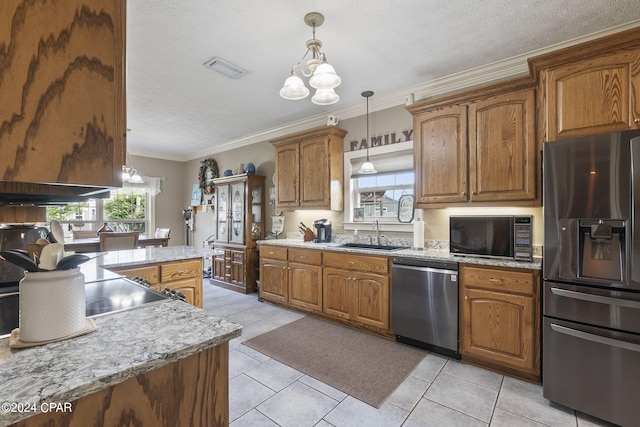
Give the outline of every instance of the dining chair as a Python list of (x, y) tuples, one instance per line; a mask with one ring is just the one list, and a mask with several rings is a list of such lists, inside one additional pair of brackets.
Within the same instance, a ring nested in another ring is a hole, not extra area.
[(171, 228), (156, 228), (155, 235), (156, 238), (169, 238), (170, 236), (170, 234)]
[(101, 252), (131, 249), (136, 249), (138, 246), (139, 232), (102, 232), (100, 235), (99, 249)]

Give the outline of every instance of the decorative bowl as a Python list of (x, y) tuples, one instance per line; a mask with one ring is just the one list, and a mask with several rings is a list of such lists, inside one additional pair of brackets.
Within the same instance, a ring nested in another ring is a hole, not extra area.
[(233, 171), (229, 169), (225, 170), (224, 169), (223, 176), (225, 176), (225, 177), (233, 175)]

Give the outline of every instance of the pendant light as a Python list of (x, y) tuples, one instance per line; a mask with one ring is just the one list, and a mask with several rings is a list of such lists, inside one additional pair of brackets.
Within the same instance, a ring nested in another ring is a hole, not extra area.
[(366, 161), (362, 165), (359, 171), (360, 174), (373, 174), (377, 173), (377, 172), (373, 164), (370, 160), (369, 155), (369, 146), (370, 142), (369, 133), (369, 97), (373, 96), (373, 91), (365, 91), (360, 94), (367, 99), (367, 103), (366, 120), (366, 146), (367, 152)]

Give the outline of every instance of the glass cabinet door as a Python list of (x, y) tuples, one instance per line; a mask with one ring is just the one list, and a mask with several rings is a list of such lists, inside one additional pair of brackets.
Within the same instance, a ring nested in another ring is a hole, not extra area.
[(262, 186), (258, 183), (253, 183), (251, 187), (251, 229), (252, 239), (255, 241), (260, 240), (263, 232), (262, 227)]
[(218, 241), (227, 242), (229, 238), (228, 230), (229, 216), (229, 186), (218, 186), (216, 189), (216, 209), (217, 213), (216, 220), (216, 238)]
[(231, 217), (231, 224), (230, 237), (229, 242), (244, 244), (244, 232), (245, 228), (244, 217), (244, 191), (245, 183), (241, 182), (230, 185)]

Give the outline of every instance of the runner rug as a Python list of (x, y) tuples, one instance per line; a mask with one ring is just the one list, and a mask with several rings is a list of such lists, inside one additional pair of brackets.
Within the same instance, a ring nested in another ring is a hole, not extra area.
[(404, 380), (416, 366), (429, 352), (366, 333), (344, 326), (307, 316), (298, 320), (243, 342), (243, 344), (377, 408), (381, 406), (388, 397)]

